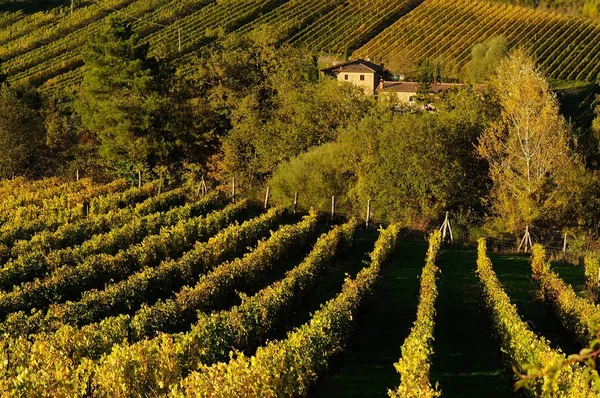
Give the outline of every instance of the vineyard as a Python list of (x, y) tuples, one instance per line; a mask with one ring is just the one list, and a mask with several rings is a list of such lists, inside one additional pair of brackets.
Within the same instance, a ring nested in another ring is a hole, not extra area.
[[(54, 178), (33, 182), (20, 178), (0, 182), (0, 325), (4, 362), (0, 386), (3, 396), (380, 396), (415, 397), (456, 396), (518, 396), (511, 390), (516, 378), (510, 368), (532, 372), (525, 364), (539, 364), (541, 371), (564, 363), (567, 353), (576, 352), (593, 340), (600, 311), (596, 305), (598, 259), (588, 255), (584, 267), (549, 262), (542, 246), (535, 245), (531, 258), (489, 254), (482, 239), (478, 251), (442, 245), (440, 232), (431, 234), (427, 245), (395, 224), (377, 231), (354, 219), (334, 221), (313, 211), (299, 216), (280, 206), (265, 208), (253, 202), (215, 192), (201, 196), (185, 188), (164, 189), (159, 181), (132, 188), (123, 180), (98, 185), (87, 179), (66, 183)], [(535, 397), (557, 388), (569, 396), (596, 396), (588, 384), (585, 367), (573, 362), (562, 367), (558, 377), (535, 377), (530, 390)]]
[(498, 3), (483, 1), (457, 0), (451, 2), (440, 0), (427, 0), (405, 17), (398, 20), (379, 35), (354, 53), (358, 56), (367, 57), (380, 61), (389, 61), (395, 58), (406, 58), (416, 61), (420, 59), (429, 59), (445, 62), (460, 69), (468, 62), (472, 46), (496, 35), (504, 35), (512, 47), (521, 47), (529, 50), (543, 71), (551, 78), (562, 80), (593, 81), (597, 78), (600, 68), (598, 47), (600, 30), (596, 24), (588, 21), (575, 19), (561, 15)]
[(493, 36), (503, 34), (511, 47), (524, 47), (532, 53), (545, 72), (554, 79), (573, 81), (594, 81), (599, 73), (600, 28), (593, 22), (559, 14), (480, 0), (429, 0), (377, 1), (351, 0), (304, 1), (292, 0), (186, 0), (180, 1), (158, 0), (99, 0), (82, 2), (72, 14), (64, 11), (42, 12), (29, 15), (4, 13), (0, 19), (0, 56), (3, 71), (13, 83), (29, 83), (49, 90), (76, 85), (81, 81), (82, 51), (88, 38), (98, 32), (109, 15), (118, 15), (131, 21), (137, 34), (150, 45), (152, 54), (162, 58), (175, 58), (184, 70), (190, 70), (196, 52), (216, 39), (219, 30), (224, 33), (239, 32), (246, 33), (266, 25), (277, 32), (280, 40), (305, 47), (319, 54), (350, 55), (388, 63), (400, 58), (417, 62), (424, 59), (440, 61), (458, 71), (468, 62), (472, 46)]

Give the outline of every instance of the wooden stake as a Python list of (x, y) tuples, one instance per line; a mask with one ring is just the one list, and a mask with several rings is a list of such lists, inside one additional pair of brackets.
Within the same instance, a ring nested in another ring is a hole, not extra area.
[(450, 222), (449, 219), (449, 212), (446, 212), (445, 219), (441, 227), (440, 226), (440, 230), (442, 233), (442, 241), (446, 241), (446, 236), (449, 236), (451, 244), (452, 242), (453, 244), (453, 235)]
[(138, 187), (141, 188), (142, 184), (142, 174), (141, 170), (138, 170)]
[(74, 10), (74, 0), (71, 0), (71, 7), (70, 11), (71, 15), (73, 14)]
[(567, 257), (566, 256), (567, 246), (567, 233), (564, 234), (563, 251), (563, 258)]
[(524, 235), (522, 239), (518, 248), (518, 251), (520, 251), (522, 246), (524, 250), (524, 252), (528, 252), (531, 249), (532, 245), (531, 237), (529, 231), (529, 226), (526, 226), (525, 234)]
[(336, 206), (335, 196), (332, 196), (331, 201), (331, 219), (332, 223), (334, 221), (335, 213), (335, 204)]
[(203, 175), (199, 184), (195, 196), (197, 200), (201, 194), (201, 196), (205, 196), (207, 193), (207, 189), (206, 184), (204, 178), (204, 176)]
[(163, 183), (163, 177), (161, 177), (159, 181), (159, 184), (157, 196), (159, 196), (161, 194)]
[(235, 177), (233, 177), (232, 182), (232, 201), (235, 202), (236, 192)]
[(296, 216), (297, 212), (298, 198), (298, 191), (296, 191), (294, 197), (293, 211), (293, 215)]
[(79, 171), (77, 168), (76, 173), (76, 181), (79, 181)]
[(267, 186), (265, 199), (264, 204), (264, 209), (266, 210), (268, 208), (268, 204), (270, 191), (270, 187)]
[(179, 29), (178, 32), (178, 48), (179, 52), (182, 52), (181, 34), (181, 29)]
[(366, 228), (369, 228), (371, 213), (371, 199), (369, 199), (367, 203), (367, 207), (366, 222)]

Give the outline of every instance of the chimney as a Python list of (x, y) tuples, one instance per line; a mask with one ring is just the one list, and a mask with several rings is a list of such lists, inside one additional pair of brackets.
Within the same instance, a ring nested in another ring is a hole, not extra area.
[(380, 79), (380, 80), (378, 88), (378, 90), (383, 90), (384, 88), (384, 80), (382, 76)]

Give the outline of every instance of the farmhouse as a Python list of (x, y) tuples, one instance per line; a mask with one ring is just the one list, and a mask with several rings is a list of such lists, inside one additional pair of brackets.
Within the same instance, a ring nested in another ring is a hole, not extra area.
[(367, 95), (375, 96), (380, 81), (383, 77), (383, 67), (365, 60), (360, 59), (340, 64), (334, 64), (333, 66), (321, 70), (323, 75), (333, 77), (340, 81), (350, 82), (355, 85), (362, 88)]
[[(371, 95), (376, 97), (391, 96), (395, 96), (399, 103), (411, 104), (419, 91), (420, 83), (416, 82), (408, 82), (388, 81), (384, 80), (384, 67), (362, 59), (358, 59), (348, 62), (334, 65), (327, 68), (321, 69), (322, 75), (333, 77), (340, 81), (348, 82), (362, 88), (367, 95)], [(427, 88), (430, 93), (438, 93), (449, 90), (459, 88), (464, 86), (463, 84), (453, 83), (434, 83)]]

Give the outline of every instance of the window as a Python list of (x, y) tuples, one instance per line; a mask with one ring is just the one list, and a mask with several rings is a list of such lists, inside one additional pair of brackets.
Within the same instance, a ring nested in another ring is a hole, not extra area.
[(344, 74), (344, 79), (347, 80), (349, 80), (349, 76), (346, 74), (345, 76)]
[(360, 75), (360, 80), (363, 81), (365, 80), (365, 76), (364, 75)]

